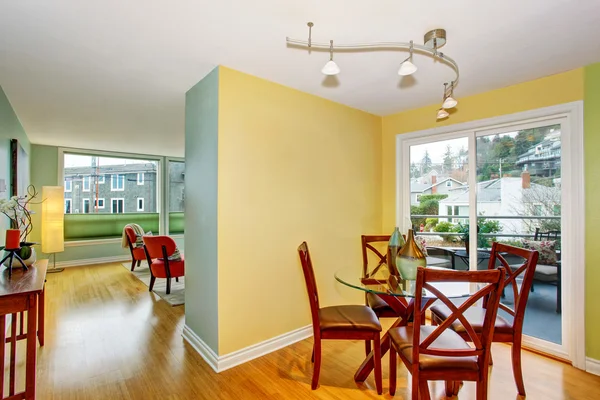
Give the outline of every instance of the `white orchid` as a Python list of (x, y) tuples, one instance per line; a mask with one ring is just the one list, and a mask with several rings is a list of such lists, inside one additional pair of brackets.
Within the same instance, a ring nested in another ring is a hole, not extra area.
[(27, 190), (27, 195), (19, 197), (20, 196), (13, 196), (9, 199), (0, 199), (0, 212), (7, 216), (10, 219), (12, 228), (21, 229), (21, 236), (23, 240), (28, 236), (32, 229), (31, 214), (27, 207), (30, 202), (37, 196), (37, 192), (34, 186), (30, 185)]

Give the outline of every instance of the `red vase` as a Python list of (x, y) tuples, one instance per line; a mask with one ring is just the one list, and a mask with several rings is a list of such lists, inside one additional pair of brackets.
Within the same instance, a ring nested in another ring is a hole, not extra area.
[(6, 229), (6, 234), (5, 249), (16, 249), (20, 248), (20, 239), (21, 231), (18, 229), (8, 229), (7, 231)]

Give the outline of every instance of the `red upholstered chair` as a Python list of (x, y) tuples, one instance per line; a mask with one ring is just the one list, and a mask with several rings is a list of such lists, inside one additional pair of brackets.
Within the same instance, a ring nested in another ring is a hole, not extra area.
[(325, 339), (374, 341), (374, 364), (375, 381), (378, 394), (382, 393), (380, 342), (381, 325), (374, 311), (365, 305), (341, 305), (320, 308), (318, 293), (312, 263), (306, 242), (303, 242), (298, 248), (308, 294), (311, 312), (314, 340), (312, 361), (314, 362), (312, 382), (311, 386), (313, 390), (317, 388), (319, 378), (321, 358), (321, 340)]
[(131, 271), (134, 271), (135, 265), (140, 266), (141, 261), (146, 259), (146, 255), (143, 246), (139, 247), (136, 247), (136, 234), (134, 230), (130, 226), (126, 226), (125, 229), (128, 244), (131, 254), (132, 260)]
[(171, 284), (171, 278), (175, 278), (178, 282), (178, 278), (184, 276), (184, 258), (182, 253), (179, 260), (170, 260), (176, 251), (177, 247), (173, 239), (168, 236), (150, 236), (143, 236), (144, 246), (148, 263), (150, 267), (151, 275), (149, 290), (152, 291), (156, 278), (167, 278), (167, 283), (166, 294), (170, 294)]

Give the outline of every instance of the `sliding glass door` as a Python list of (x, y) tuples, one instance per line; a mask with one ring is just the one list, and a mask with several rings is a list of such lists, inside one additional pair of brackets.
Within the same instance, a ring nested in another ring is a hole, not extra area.
[[(563, 138), (568, 128), (567, 118), (560, 117), (487, 129), (474, 130), (438, 135), (419, 135), (399, 141), (399, 225), (404, 229), (411, 227), (425, 239), (434, 256), (448, 259), (443, 266), (460, 270), (487, 269), (491, 244), (496, 241), (520, 247), (540, 250), (541, 257), (536, 270), (533, 288), (529, 294), (524, 324), (525, 344), (560, 357), (568, 358), (566, 327), (563, 318), (562, 300), (570, 295), (566, 290), (564, 269), (571, 267), (565, 257), (571, 250), (562, 240), (564, 230), (562, 214), (565, 197), (562, 180), (564, 170), (570, 167), (563, 162)], [(511, 308), (514, 299), (507, 293), (502, 302)], [(451, 261), (447, 254), (455, 254)], [(520, 260), (508, 260), (516, 264)]]

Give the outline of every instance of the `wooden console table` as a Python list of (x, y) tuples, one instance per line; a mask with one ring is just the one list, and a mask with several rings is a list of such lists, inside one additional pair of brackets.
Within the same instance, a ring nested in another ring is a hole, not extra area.
[[(48, 260), (39, 260), (26, 270), (19, 268), (13, 269), (11, 277), (8, 270), (1, 267), (0, 274), (0, 340), (2, 344), (0, 348), (0, 370), (2, 374), (0, 381), (0, 399), (8, 400), (27, 399), (35, 399), (37, 345), (36, 341), (38, 337), (41, 346), (44, 342), (44, 287)], [(15, 369), (16, 361), (16, 341), (26, 339), (26, 358), (25, 391), (15, 394), (16, 373)], [(6, 344), (10, 346), (10, 358), (8, 392), (8, 396), (4, 397), (4, 375)], [(9, 313), (12, 317), (10, 335), (6, 338), (6, 317)], [(24, 312), (27, 312), (27, 329), (24, 333)], [(18, 322), (20, 326), (19, 333), (17, 333)], [(39, 322), (39, 332), (37, 326)]]

